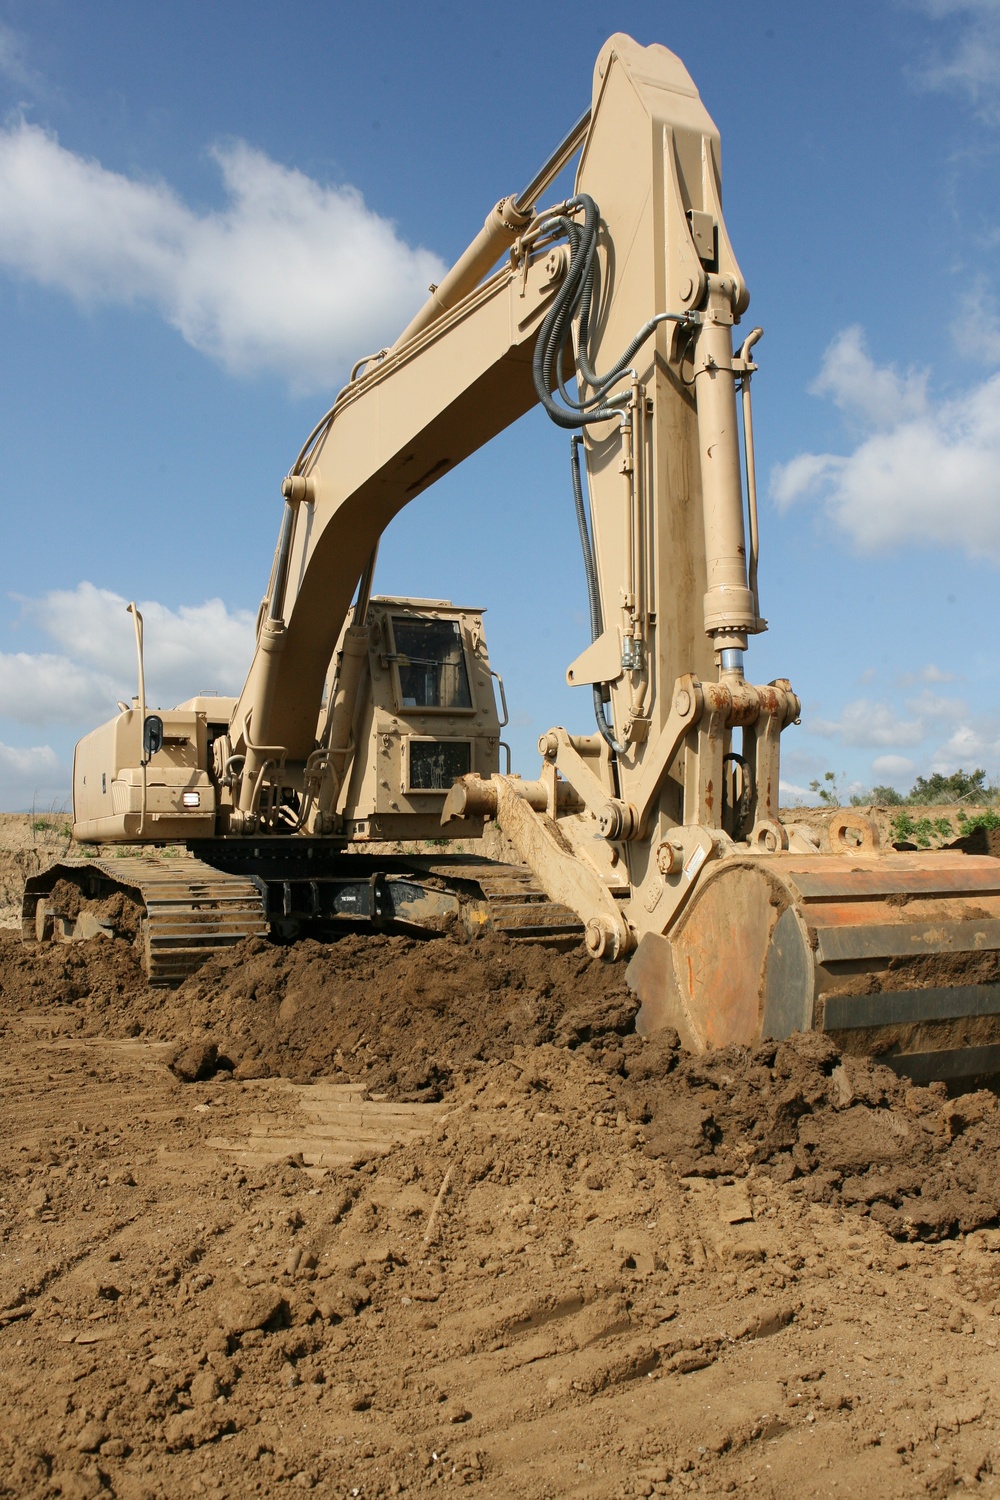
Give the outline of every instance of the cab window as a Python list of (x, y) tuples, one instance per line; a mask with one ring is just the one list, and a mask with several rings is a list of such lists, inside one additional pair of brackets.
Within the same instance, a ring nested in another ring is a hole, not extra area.
[(473, 705), (459, 622), (451, 620), (392, 617), (401, 708), (471, 710)]

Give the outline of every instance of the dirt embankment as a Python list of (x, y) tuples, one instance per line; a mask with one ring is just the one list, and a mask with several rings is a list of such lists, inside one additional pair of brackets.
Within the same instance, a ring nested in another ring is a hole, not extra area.
[(329, 946), (308, 940), (287, 948), (256, 938), (209, 962), (176, 991), (147, 988), (132, 949), (121, 941), (50, 947), (32, 955), (8, 939), (0, 982), (3, 1003), (18, 1010), (42, 1000), (72, 1006), (71, 1026), (80, 1034), (173, 1040), (176, 1069), (181, 1077), (332, 1079), (402, 1103), (440, 1101), (486, 1064), (508, 1061), (517, 1051), (549, 1045), (575, 1053), (599, 1077), (611, 1111), (642, 1133), (646, 1156), (665, 1159), (679, 1176), (717, 1177), (763, 1171), (811, 1202), (833, 1203), (879, 1222), (895, 1239), (938, 1239), (994, 1223), (1000, 1210), (1000, 1174), (983, 1174), (982, 1164), (1000, 1154), (1000, 1112), (994, 1094), (982, 1091), (949, 1101), (943, 1085), (917, 1089), (874, 1060), (840, 1055), (832, 1040), (819, 1034), (755, 1049), (729, 1048), (699, 1058), (684, 1054), (670, 1029), (644, 1041), (633, 1033), (635, 1004), (620, 969), (530, 944), (512, 944), (488, 933), (471, 940), (458, 928), (433, 940), (352, 934)]
[(957, 803), (947, 804), (906, 804), (889, 807), (869, 805), (858, 807), (801, 807), (781, 809), (780, 817), (787, 824), (802, 823), (818, 837), (820, 849), (829, 849), (829, 824), (842, 812), (860, 814), (872, 820), (878, 829), (881, 848), (961, 848), (970, 853), (1000, 855), (1000, 829), (979, 829), (967, 836), (963, 831), (966, 824), (980, 814), (996, 810)]
[(36, 815), (0, 813), (0, 928), (20, 928), (22, 887), (25, 878), (35, 874), (64, 855), (70, 847), (71, 820), (66, 814), (44, 813)]

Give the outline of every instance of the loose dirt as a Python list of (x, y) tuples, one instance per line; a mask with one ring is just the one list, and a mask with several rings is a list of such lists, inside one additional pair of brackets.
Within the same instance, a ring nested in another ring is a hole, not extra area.
[(620, 972), (570, 954), (447, 933), (426, 942), (382, 936), (284, 948), (254, 939), (204, 968), (176, 992), (149, 990), (129, 944), (108, 939), (26, 953), (9, 931), (0, 949), (0, 1495), (98, 1497), (421, 1494), (463, 1484), (482, 1496), (831, 1495), (858, 1491), (897, 1496), (992, 1491), (1000, 1464), (995, 1390), (1000, 1369), (1000, 1110), (993, 1094), (912, 1088), (878, 1063), (840, 1055), (823, 1037), (691, 1058), (670, 1031), (640, 1040)]

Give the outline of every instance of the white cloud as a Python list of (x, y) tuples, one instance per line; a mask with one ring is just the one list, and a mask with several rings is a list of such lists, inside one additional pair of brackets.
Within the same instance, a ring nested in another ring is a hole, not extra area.
[[(37, 726), (76, 721), (90, 727), (114, 712), (117, 697), (128, 700), (134, 691), (137, 673), (133, 624), (123, 597), (84, 581), (72, 591), (53, 591), (37, 599), (20, 599), (23, 614), (60, 648), (59, 653), (0, 654), (0, 699), (5, 717)], [(255, 617), (250, 611), (231, 611), (216, 598), (201, 605), (172, 609), (154, 601), (138, 603), (144, 622), (144, 654), (148, 703), (167, 707), (203, 691), (238, 694), (253, 653)]]
[(783, 511), (800, 498), (815, 493), (836, 480), (848, 463), (848, 459), (830, 454), (813, 454), (805, 453), (773, 468), (770, 478), (770, 493), (779, 508)]
[(888, 777), (891, 782), (913, 778), (916, 772), (916, 763), (908, 758), (900, 755), (889, 754), (875, 757), (872, 762), (872, 771), (877, 776)]
[(0, 742), (0, 767), (5, 776), (14, 776), (29, 782), (33, 775), (51, 776), (59, 770), (59, 762), (56, 753), (48, 746), (40, 746), (28, 748), (18, 748), (9, 746)]
[(900, 674), (898, 680), (903, 687), (910, 687), (917, 683), (932, 685), (947, 684), (956, 681), (956, 674), (939, 668), (931, 662), (916, 672)]
[(82, 669), (79, 663), (67, 657), (46, 653), (0, 653), (0, 702), (4, 718), (19, 723), (37, 726), (93, 720), (111, 710), (116, 696), (113, 676)]
[(925, 737), (925, 726), (921, 717), (903, 718), (891, 705), (861, 698), (848, 703), (837, 720), (813, 719), (808, 726), (810, 732), (826, 737), (838, 739), (843, 745), (855, 747), (890, 747), (919, 745)]
[[(815, 388), (829, 395), (859, 421), (870, 403), (870, 432), (850, 455), (802, 454), (773, 470), (771, 494), (781, 509), (806, 496), (817, 500), (862, 551), (877, 553), (902, 544), (925, 543), (961, 547), (972, 556), (1000, 559), (1000, 372), (951, 399), (928, 405), (923, 377), (873, 365), (856, 330), (847, 330), (829, 347)], [(857, 394), (849, 394), (851, 369), (858, 375)]]
[(965, 701), (955, 698), (947, 698), (926, 689), (917, 696), (906, 700), (906, 708), (924, 721), (941, 724), (956, 720), (966, 715), (968, 711)]
[(904, 420), (923, 417), (927, 409), (927, 372), (911, 370), (902, 375), (892, 367), (877, 367), (867, 352), (862, 328), (855, 325), (841, 332), (827, 349), (820, 373), (809, 388), (811, 393), (830, 397), (841, 410), (860, 421), (866, 427), (891, 429)]
[(917, 0), (918, 7), (934, 20), (954, 19), (956, 23), (949, 50), (942, 50), (917, 74), (920, 81), (929, 88), (963, 93), (984, 117), (991, 121), (1000, 120), (1000, 3), (996, 0)]
[[(978, 277), (974, 281), (971, 289), (961, 297), (959, 305), (961, 310), (952, 325), (952, 340), (959, 352), (966, 358), (971, 357), (988, 366), (1000, 366), (1000, 302), (984, 277)], [(994, 242), (1000, 237), (995, 229), (993, 233)]]
[(329, 387), (356, 358), (394, 339), (426, 296), (428, 282), (440, 280), (445, 267), (436, 254), (404, 243), (391, 222), (368, 209), (353, 186), (325, 186), (238, 140), (214, 147), (212, 154), (221, 173), (226, 204), (220, 209), (197, 213), (161, 180), (143, 181), (109, 170), (62, 147), (53, 134), (22, 120), (0, 131), (0, 266), (15, 275), (67, 293), (83, 306), (104, 303), (152, 306), (193, 346), (235, 373), (278, 372), (298, 388)]
[(68, 803), (70, 776), (68, 768), (62, 765), (56, 752), (48, 745), (25, 748), (16, 748), (0, 742), (0, 806), (9, 809), (29, 806), (34, 800), (39, 808), (45, 808), (54, 802), (61, 807)]
[(969, 720), (959, 723), (946, 741), (935, 751), (931, 761), (931, 770), (948, 774), (960, 768), (970, 770), (983, 765), (994, 766), (1000, 754), (1000, 727), (995, 720), (982, 719), (978, 721)]
[(794, 807), (800, 805), (804, 802), (808, 805), (818, 805), (817, 794), (811, 788), (798, 786), (799, 785), (780, 779), (779, 784), (779, 796), (784, 805)]
[(33, 94), (49, 94), (50, 90), (41, 77), (28, 63), (26, 43), (23, 35), (0, 20), (0, 77), (16, 87)]

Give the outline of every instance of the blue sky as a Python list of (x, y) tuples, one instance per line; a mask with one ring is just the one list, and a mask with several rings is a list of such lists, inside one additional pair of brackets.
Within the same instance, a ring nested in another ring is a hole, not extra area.
[[(1000, 677), (995, 599), (1000, 548), (1000, 0), (839, 0), (837, 6), (720, 0), (712, 7), (639, 3), (518, 13), (462, 4), (218, 3), (0, 0), (0, 480), (5, 534), (0, 566), (0, 808), (64, 801), (74, 740), (134, 691), (130, 597), (146, 614), (148, 695), (165, 705), (204, 689), (239, 690), (280, 515), (280, 479), (356, 356), (392, 340), (501, 195), (520, 189), (588, 102), (594, 56), (614, 28), (672, 47), (686, 63), (722, 135), (726, 221), (765, 337), (756, 352), (755, 425), (763, 505), (761, 604), (772, 626), (747, 657), (754, 681), (788, 675), (803, 700), (803, 723), (783, 738), (785, 796), (796, 799), (829, 768), (859, 787), (975, 764), (1000, 777)], [(563, 434), (535, 411), (423, 496), (389, 528), (376, 588), (486, 606), (491, 657), (506, 679), (516, 767), (532, 774), (537, 736), (552, 724), (591, 728), (588, 696), (564, 686), (564, 668), (588, 641)]]

